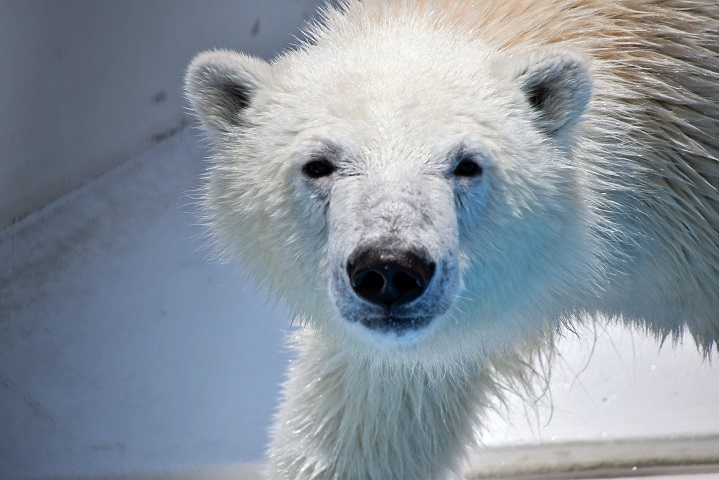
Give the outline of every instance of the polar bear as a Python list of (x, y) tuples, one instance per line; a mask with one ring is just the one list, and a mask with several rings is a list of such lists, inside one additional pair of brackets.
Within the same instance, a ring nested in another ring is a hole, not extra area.
[(295, 340), (299, 358), (291, 364), (269, 451), (273, 479), (438, 479), (458, 475), (464, 450), (471, 442), (488, 398), (497, 393), (496, 375), (520, 372), (524, 354), (548, 344), (557, 329), (595, 314), (634, 323), (662, 336), (680, 334), (686, 327), (702, 350), (712, 350), (719, 338), (719, 4), (710, 0), (488, 0), (348, 0), (324, 10), (323, 20), (309, 27), (308, 40), (270, 62), (223, 50), (202, 53), (189, 65), (185, 91), (214, 148), (201, 203), (221, 255), (237, 261), (290, 304), (303, 328)]

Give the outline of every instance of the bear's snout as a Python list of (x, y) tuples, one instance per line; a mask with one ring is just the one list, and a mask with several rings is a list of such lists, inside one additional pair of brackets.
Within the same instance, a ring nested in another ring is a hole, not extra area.
[(394, 309), (399, 306), (413, 301), (422, 295), (431, 281), (436, 269), (436, 264), (431, 259), (428, 253), (420, 249), (403, 249), (378, 245), (370, 245), (356, 248), (347, 261), (347, 272), (352, 288), (358, 296), (384, 308), (387, 315), (391, 315)]

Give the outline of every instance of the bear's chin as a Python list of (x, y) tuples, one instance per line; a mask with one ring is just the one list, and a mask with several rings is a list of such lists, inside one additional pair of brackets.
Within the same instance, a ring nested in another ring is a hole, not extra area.
[(431, 316), (416, 316), (400, 317), (389, 315), (391, 316), (369, 317), (362, 318), (358, 321), (361, 325), (370, 330), (385, 335), (392, 335), (400, 337), (412, 333), (419, 333), (429, 325), (434, 318)]
[(443, 318), (450, 306), (450, 302), (445, 299), (441, 301), (427, 302), (418, 301), (416, 305), (410, 304), (389, 312), (376, 309), (371, 306), (367, 308), (355, 308), (348, 312), (338, 307), (338, 320), (352, 331), (351, 335), (356, 343), (375, 345), (381, 348), (397, 346), (416, 346), (431, 343), (437, 332), (442, 330)]
[(352, 349), (356, 348), (365, 353), (370, 352), (380, 356), (406, 353), (410, 351), (419, 351), (432, 346), (442, 335), (443, 315), (426, 315), (413, 317), (379, 316), (355, 317), (352, 321), (345, 318), (340, 319), (342, 326), (339, 331), (344, 331), (344, 347)]
[(413, 349), (420, 348), (430, 342), (431, 335), (429, 323), (423, 328), (408, 330), (403, 330), (399, 332), (392, 330), (385, 330), (381, 331), (374, 329), (370, 329), (362, 325), (355, 324), (349, 329), (353, 331), (355, 338), (352, 343), (363, 352), (366, 352), (368, 348), (376, 354), (390, 354), (408, 349)]

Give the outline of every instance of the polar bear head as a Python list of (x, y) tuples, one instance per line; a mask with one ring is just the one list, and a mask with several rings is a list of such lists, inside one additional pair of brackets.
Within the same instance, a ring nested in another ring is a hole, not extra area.
[(592, 242), (592, 205), (575, 152), (578, 124), (591, 96), (591, 75), (583, 57), (557, 46), (528, 51), (499, 51), (477, 40), (466, 40), (448, 30), (405, 27), (366, 32), (359, 29), (340, 35), (317, 35), (313, 42), (269, 62), (228, 51), (213, 51), (196, 56), (186, 76), (186, 92), (215, 149), (202, 200), (210, 226), (224, 255), (239, 260), (261, 282), (285, 298), (303, 320), (349, 350), (424, 362), (497, 351), (573, 307), (569, 299), (586, 286), (595, 264)]

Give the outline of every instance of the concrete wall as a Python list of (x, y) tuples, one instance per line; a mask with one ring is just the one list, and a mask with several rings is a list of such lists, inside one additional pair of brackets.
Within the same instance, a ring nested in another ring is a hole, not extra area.
[(12, 224), (167, 136), (187, 120), (180, 88), (184, 69), (193, 55), (200, 50), (216, 47), (234, 48), (269, 58), (294, 39), (302, 20), (314, 14), (318, 0), (125, 0), (121, 2), (89, 0), (0, 0), (0, 201), (0, 228)]

